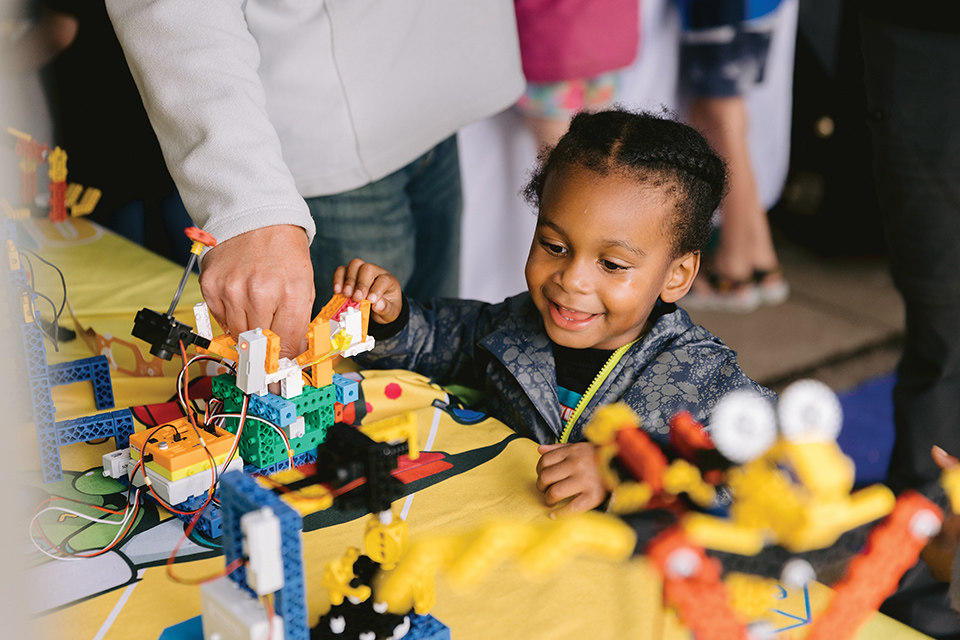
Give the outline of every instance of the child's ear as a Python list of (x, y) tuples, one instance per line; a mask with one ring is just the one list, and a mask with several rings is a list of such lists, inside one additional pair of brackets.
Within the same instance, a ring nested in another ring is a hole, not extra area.
[(665, 302), (670, 303), (675, 302), (684, 296), (689, 290), (699, 271), (701, 254), (696, 252), (678, 258), (673, 262), (665, 284), (660, 293), (660, 298)]

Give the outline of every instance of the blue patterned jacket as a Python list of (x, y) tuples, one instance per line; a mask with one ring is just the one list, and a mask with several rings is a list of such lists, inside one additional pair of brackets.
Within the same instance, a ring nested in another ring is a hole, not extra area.
[[(443, 385), (452, 383), (485, 390), (488, 412), (520, 434), (541, 443), (554, 443), (563, 429), (552, 348), (539, 313), (526, 292), (494, 305), (473, 301), (435, 299), (426, 305), (409, 300), (410, 316), (406, 327), (393, 337), (377, 341), (374, 349), (355, 358), (361, 366), (381, 369), (396, 368), (416, 371)], [(626, 352), (585, 408), (568, 441), (582, 441), (582, 427), (588, 423), (598, 407), (621, 400), (639, 414), (647, 431), (664, 435), (669, 431), (668, 421), (677, 411), (688, 410), (705, 425), (713, 406), (725, 393), (742, 388), (753, 389), (774, 400), (774, 394), (749, 379), (737, 365), (735, 352), (702, 327), (693, 324), (686, 312), (674, 305), (659, 304), (657, 319), (649, 332)]]

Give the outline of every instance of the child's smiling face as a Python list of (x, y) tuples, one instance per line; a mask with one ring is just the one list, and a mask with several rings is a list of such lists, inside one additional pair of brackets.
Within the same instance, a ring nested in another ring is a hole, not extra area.
[(668, 192), (671, 183), (655, 187), (653, 174), (645, 184), (616, 170), (604, 175), (574, 165), (560, 173), (548, 175), (543, 190), (537, 226), (525, 269), (526, 281), (532, 300), (542, 315), (547, 333), (554, 342), (565, 347), (615, 349), (636, 339), (645, 331), (647, 319), (658, 297), (673, 303), (687, 292), (699, 268), (699, 253), (674, 257), (672, 227), (676, 194)]

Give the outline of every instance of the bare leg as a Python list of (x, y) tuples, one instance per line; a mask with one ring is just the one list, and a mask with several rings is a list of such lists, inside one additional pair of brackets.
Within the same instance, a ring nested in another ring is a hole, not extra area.
[(722, 205), (722, 220), (720, 245), (714, 260), (715, 271), (732, 280), (748, 280), (755, 270), (768, 270), (778, 266), (778, 261), (764, 207), (760, 201), (754, 174), (751, 166), (748, 142), (748, 115), (745, 101), (742, 97), (696, 98), (690, 108), (690, 123), (700, 129), (717, 152), (727, 160), (729, 167), (729, 191)]

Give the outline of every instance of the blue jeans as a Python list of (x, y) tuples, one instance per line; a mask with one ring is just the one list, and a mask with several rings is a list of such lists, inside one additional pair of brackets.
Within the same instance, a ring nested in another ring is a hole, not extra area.
[(407, 296), (424, 301), (432, 297), (456, 297), (458, 292), (462, 195), (456, 136), (451, 136), (405, 167), (375, 182), (345, 193), (305, 198), (318, 229), (311, 247), (316, 293), (315, 312), (332, 297), (331, 281), (335, 268), (357, 257), (384, 267), (398, 278)]

